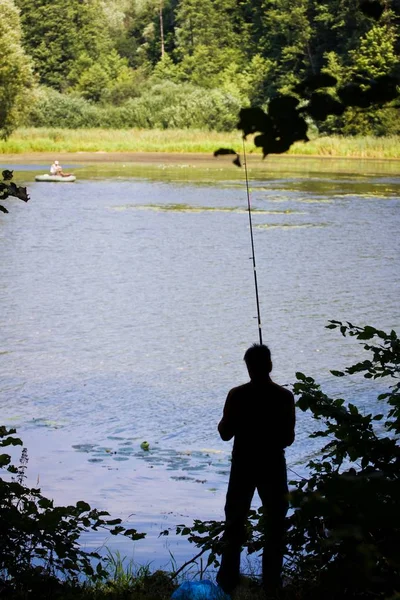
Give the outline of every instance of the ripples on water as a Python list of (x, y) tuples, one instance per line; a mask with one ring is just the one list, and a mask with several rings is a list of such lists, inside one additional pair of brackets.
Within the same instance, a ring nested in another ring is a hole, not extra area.
[[(156, 542), (160, 529), (193, 518), (222, 518), (231, 446), (219, 440), (216, 429), (228, 388), (247, 380), (242, 357), (247, 346), (257, 340), (256, 313), (244, 183), (226, 177), (225, 181), (190, 181), (195, 173), (187, 167), (186, 178), (151, 179), (124, 176), (122, 168), (107, 180), (92, 179), (88, 167), (73, 185), (28, 183), (32, 200), (28, 205), (16, 204), (0, 224), (2, 252), (1, 278), (2, 344), (0, 351), (2, 421), (17, 427), (29, 449), (31, 481), (39, 480), (43, 491), (63, 503), (83, 498), (122, 517), (150, 535), (136, 546), (135, 559), (166, 565), (170, 548), (178, 560), (191, 553), (184, 544), (177, 545), (175, 538)], [(400, 181), (399, 177), (275, 176), (271, 179), (259, 174), (251, 182), (254, 232), (264, 337), (273, 351), (275, 381), (290, 385), (298, 369), (318, 379), (330, 393), (350, 399), (367, 411), (372, 410), (380, 384), (332, 379), (328, 370), (346, 367), (361, 356), (357, 344), (324, 329), (329, 318), (386, 328), (398, 328), (399, 248), (398, 240)], [(297, 472), (319, 446), (307, 437), (314, 425), (305, 415), (299, 415), (296, 444), (287, 452), (289, 466)], [(139, 447), (144, 439), (150, 443), (149, 453)], [(87, 545), (98, 544), (102, 539), (87, 537)], [(27, 181), (34, 179), (24, 171)]]

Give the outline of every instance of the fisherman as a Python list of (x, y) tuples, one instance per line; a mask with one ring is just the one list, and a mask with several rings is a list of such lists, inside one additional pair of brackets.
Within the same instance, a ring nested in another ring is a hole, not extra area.
[(53, 176), (69, 177), (72, 174), (68, 173), (64, 173), (60, 164), (58, 160), (55, 160), (51, 166), (50, 169), (50, 174)]
[(256, 488), (263, 506), (264, 524), (264, 544), (262, 560), (262, 581), (265, 592), (275, 594), (282, 587), (281, 574), (285, 544), (286, 515), (288, 508), (288, 491), (285, 453), (284, 449), (293, 443), (295, 435), (295, 410), (293, 393), (273, 382), (270, 376), (272, 369), (271, 353), (268, 347), (262, 344), (255, 344), (246, 351), (244, 358), (250, 378), (249, 382), (229, 391), (218, 428), (222, 440), (227, 441), (234, 437), (231, 468), (225, 508), (225, 526), (221, 564), (216, 581), (226, 593), (230, 594), (239, 583), (241, 547), (245, 540), (245, 523)]

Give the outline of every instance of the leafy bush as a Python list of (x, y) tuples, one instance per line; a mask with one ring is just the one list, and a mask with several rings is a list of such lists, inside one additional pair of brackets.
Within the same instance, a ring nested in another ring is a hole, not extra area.
[(216, 90), (204, 90), (188, 84), (177, 84), (170, 82), (156, 84), (148, 89), (138, 98), (132, 98), (120, 106), (104, 106), (91, 103), (80, 96), (61, 94), (53, 90), (42, 88), (38, 93), (27, 124), (37, 127), (92, 128), (98, 127), (113, 128), (193, 128), (209, 130), (226, 131), (234, 129), (240, 107), (240, 100), (231, 94)]
[(234, 130), (240, 108), (240, 100), (229, 94), (225, 94), (219, 90), (206, 90), (187, 84), (176, 84), (169, 81), (152, 87), (138, 99), (132, 100), (130, 104), (136, 108), (139, 122), (136, 126), (155, 128), (192, 128), (223, 131)]
[[(301, 410), (310, 410), (314, 418), (324, 426), (311, 437), (327, 437), (330, 441), (321, 449), (321, 458), (309, 462), (310, 476), (297, 483), (290, 497), (294, 511), (289, 520), (288, 542), (294, 567), (292, 575), (299, 581), (323, 590), (326, 598), (364, 597), (375, 598), (390, 596), (400, 589), (400, 552), (398, 546), (400, 531), (400, 449), (398, 445), (400, 430), (400, 382), (396, 383), (389, 391), (378, 396), (378, 401), (386, 400), (388, 408), (380, 414), (362, 414), (356, 406), (341, 399), (333, 399), (324, 394), (312, 378), (299, 373), (293, 390), (299, 398), (297, 405)], [(369, 326), (362, 328), (332, 320), (327, 328), (339, 328), (343, 335), (349, 335), (366, 342), (363, 347), (373, 356), (348, 368), (343, 372), (331, 371), (337, 378), (362, 372), (367, 380), (387, 377), (398, 378), (400, 373), (400, 341), (393, 330), (388, 334)], [(382, 425), (375, 425), (386, 418)]]
[[(120, 525), (122, 519), (109, 519), (109, 512), (93, 509), (85, 502), (81, 501), (69, 506), (54, 506), (53, 501), (43, 496), (38, 488), (27, 488), (24, 483), (28, 457), (25, 447), (22, 451), (19, 467), (12, 465), (10, 454), (0, 454), (0, 468), (5, 469), (10, 475), (0, 479), (0, 588), (4, 586), (10, 590), (31, 590), (51, 581), (56, 582), (62, 577), (76, 582), (81, 573), (94, 580), (101, 579), (107, 576), (107, 572), (98, 553), (83, 551), (79, 545), (79, 539), (83, 532), (103, 528), (113, 535), (121, 533), (133, 540), (142, 539), (145, 534), (139, 533), (134, 529), (127, 530)], [(21, 446), (22, 440), (14, 436), (15, 430), (1, 426), (0, 431), (0, 447)], [(93, 565), (97, 561), (96, 569)]]
[(49, 88), (42, 87), (38, 91), (28, 119), (26, 124), (38, 127), (63, 127), (67, 128), (94, 127), (101, 127), (101, 121), (99, 110), (93, 105), (79, 96), (62, 94)]

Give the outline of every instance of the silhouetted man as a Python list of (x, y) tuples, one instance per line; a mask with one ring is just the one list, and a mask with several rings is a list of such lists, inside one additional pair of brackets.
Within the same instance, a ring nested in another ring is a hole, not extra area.
[(225, 508), (226, 519), (221, 564), (216, 580), (225, 592), (231, 593), (239, 582), (240, 560), (241, 549), (245, 536), (245, 523), (256, 488), (261, 499), (264, 513), (265, 533), (265, 541), (262, 560), (262, 579), (264, 588), (271, 591), (281, 588), (281, 574), (285, 542), (285, 520), (288, 507), (288, 492), (286, 466), (284, 449), (294, 442), (295, 415), (294, 400), (291, 392), (273, 382), (270, 377), (272, 366), (270, 350), (267, 346), (255, 344), (246, 351), (244, 357), (250, 378), (250, 382), (230, 390), (225, 403), (222, 419), (217, 427), (221, 437), (225, 442), (234, 437), (231, 469)]

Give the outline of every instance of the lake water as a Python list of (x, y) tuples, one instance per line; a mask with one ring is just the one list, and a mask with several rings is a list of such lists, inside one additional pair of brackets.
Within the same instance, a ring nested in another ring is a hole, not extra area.
[[(258, 339), (244, 173), (232, 167), (179, 165), (75, 165), (76, 184), (34, 183), (34, 174), (44, 169), (41, 165), (18, 165), (14, 180), (28, 183), (31, 202), (7, 202), (10, 213), (0, 218), (1, 267), (1, 335), (0, 358), (2, 423), (17, 427), (29, 453), (28, 481), (61, 504), (83, 499), (124, 519), (124, 523), (149, 534), (133, 546), (126, 540), (95, 535), (84, 538), (87, 548), (104, 544), (143, 564), (151, 561), (152, 568), (169, 565), (170, 551), (179, 564), (197, 550), (174, 536), (158, 538), (159, 532), (178, 523), (191, 523), (193, 518), (222, 519), (231, 445), (220, 440), (216, 428), (228, 389), (248, 380), (242, 358), (247, 347)], [(325, 329), (328, 319), (347, 320), (360, 325), (370, 324), (386, 330), (399, 328), (399, 229), (400, 179), (394, 163), (386, 173), (371, 162), (359, 173), (306, 168), (292, 160), (290, 167), (270, 168), (267, 163), (250, 170), (250, 188), (264, 340), (272, 349), (276, 382), (291, 385), (298, 370), (315, 377), (327, 392), (349, 399), (368, 411), (375, 409), (376, 392), (384, 385), (360, 379), (334, 379), (328, 371), (351, 365), (361, 356), (359, 344)], [(319, 449), (318, 441), (307, 439), (315, 424), (305, 415), (298, 415), (297, 442), (286, 452), (291, 475), (302, 472), (306, 461)], [(148, 440), (151, 450), (145, 453), (139, 445)]]

